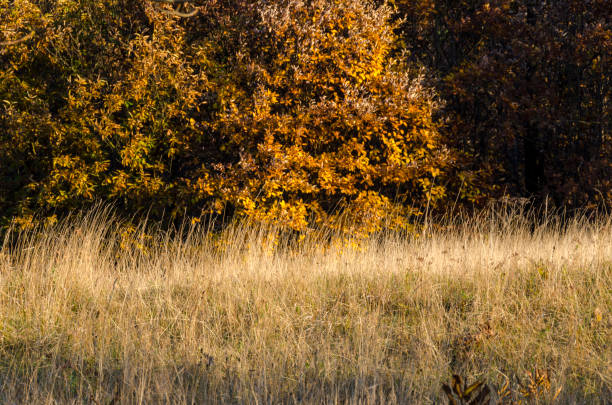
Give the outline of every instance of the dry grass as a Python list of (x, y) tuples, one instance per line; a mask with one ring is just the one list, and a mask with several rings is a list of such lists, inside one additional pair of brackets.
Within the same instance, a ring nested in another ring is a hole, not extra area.
[(442, 403), (441, 385), (455, 372), (500, 387), (507, 378), (513, 383), (535, 368), (548, 369), (552, 388), (539, 402), (549, 404), (558, 388), (563, 388), (555, 403), (612, 403), (612, 221), (577, 219), (564, 228), (552, 223), (531, 230), (521, 215), (493, 213), (416, 238), (388, 235), (368, 240), (357, 249), (353, 243), (323, 242), (322, 235), (309, 237), (299, 245), (283, 240), (276, 246), (271, 229), (236, 225), (217, 236), (195, 228), (182, 238), (160, 233), (147, 243), (148, 251), (126, 248), (118, 256), (119, 224), (101, 213), (67, 221), (48, 231), (9, 236), (0, 251), (0, 400), (4, 403), (316, 403)]

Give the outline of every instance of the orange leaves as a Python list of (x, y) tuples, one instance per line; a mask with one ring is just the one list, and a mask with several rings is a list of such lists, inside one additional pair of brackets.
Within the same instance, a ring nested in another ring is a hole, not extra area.
[[(229, 181), (242, 191), (237, 200), (238, 212), (249, 217), (301, 230), (311, 221), (338, 225), (341, 217), (350, 216), (354, 224), (344, 229), (368, 234), (380, 228), (383, 223), (399, 226), (402, 215), (424, 205), (428, 199), (434, 203), (443, 195), (441, 184), (434, 192), (418, 179), (439, 176), (446, 160), (436, 148), (439, 143), (437, 130), (432, 119), (434, 105), (427, 92), (421, 92), (421, 80), (397, 69), (399, 63), (390, 56), (395, 40), (390, 8), (356, 0), (301, 2), (292, 0), (262, 6), (262, 26), (253, 27), (254, 31), (270, 33), (267, 37), (258, 38), (258, 45), (265, 53), (242, 57), (234, 73), (238, 75), (231, 83), (259, 83), (251, 96), (235, 99), (235, 107), (223, 114), (219, 131), (241, 158), (230, 167)], [(407, 199), (409, 207), (395, 206), (388, 201), (396, 198)], [(248, 87), (243, 87), (242, 94), (248, 93)]]

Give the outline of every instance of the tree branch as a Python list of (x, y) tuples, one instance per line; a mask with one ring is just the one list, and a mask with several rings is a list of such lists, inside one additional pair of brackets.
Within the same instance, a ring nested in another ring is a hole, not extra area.
[(18, 44), (26, 41), (30, 39), (35, 35), (35, 31), (32, 31), (20, 39), (9, 41), (0, 42), (0, 46), (10, 46)]
[(160, 11), (167, 14), (185, 18), (191, 17), (196, 15), (200, 11), (197, 9), (195, 9), (189, 12), (180, 12), (175, 10), (171, 10), (161, 9)]
[[(159, 9), (163, 13), (184, 18), (192, 17), (199, 13), (199, 9), (194, 7), (193, 10), (187, 12), (183, 12), (175, 10)], [(191, 0), (150, 0), (155, 3), (176, 4), (183, 4), (193, 1)]]

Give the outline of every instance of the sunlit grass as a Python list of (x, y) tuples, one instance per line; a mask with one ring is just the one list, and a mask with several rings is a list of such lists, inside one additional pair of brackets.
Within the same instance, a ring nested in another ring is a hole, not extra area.
[(103, 212), (69, 220), (41, 232), (9, 233), (0, 251), (0, 401), (10, 403), (313, 403), (440, 403), (445, 400), (441, 386), (455, 373), (486, 381), (492, 388), (522, 380), (528, 371), (548, 369), (552, 389), (541, 401), (546, 404), (561, 387), (556, 403), (609, 403), (612, 393), (612, 225), (609, 218), (571, 220), (563, 226), (553, 220), (535, 228), (521, 214), (492, 212), (415, 236), (379, 235), (359, 244), (316, 231), (305, 239), (279, 237), (274, 229), (237, 224), (216, 235), (205, 225), (181, 232), (153, 232), (150, 239), (140, 238), (139, 229), (131, 233)]

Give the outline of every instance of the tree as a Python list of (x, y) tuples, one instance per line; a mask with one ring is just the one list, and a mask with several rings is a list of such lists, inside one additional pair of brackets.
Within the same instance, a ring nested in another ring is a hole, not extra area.
[(392, 222), (403, 224), (407, 215), (418, 213), (429, 201), (432, 205), (444, 196), (444, 187), (434, 179), (444, 170), (448, 156), (440, 143), (436, 126), (432, 123), (433, 100), (419, 78), (400, 57), (390, 57), (397, 46), (390, 19), (392, 11), (390, 7), (357, 0), (303, 2), (291, 0), (259, 6), (262, 19), (255, 24), (237, 59), (232, 81), (233, 93), (238, 95), (229, 105), (229, 110), (220, 116), (218, 129), (232, 155), (238, 157), (227, 165), (225, 171), (234, 175), (224, 179), (237, 208), (249, 217), (302, 229), (308, 225), (310, 218), (322, 223), (336, 222), (341, 207), (358, 230), (367, 233), (379, 228), (395, 212)]

